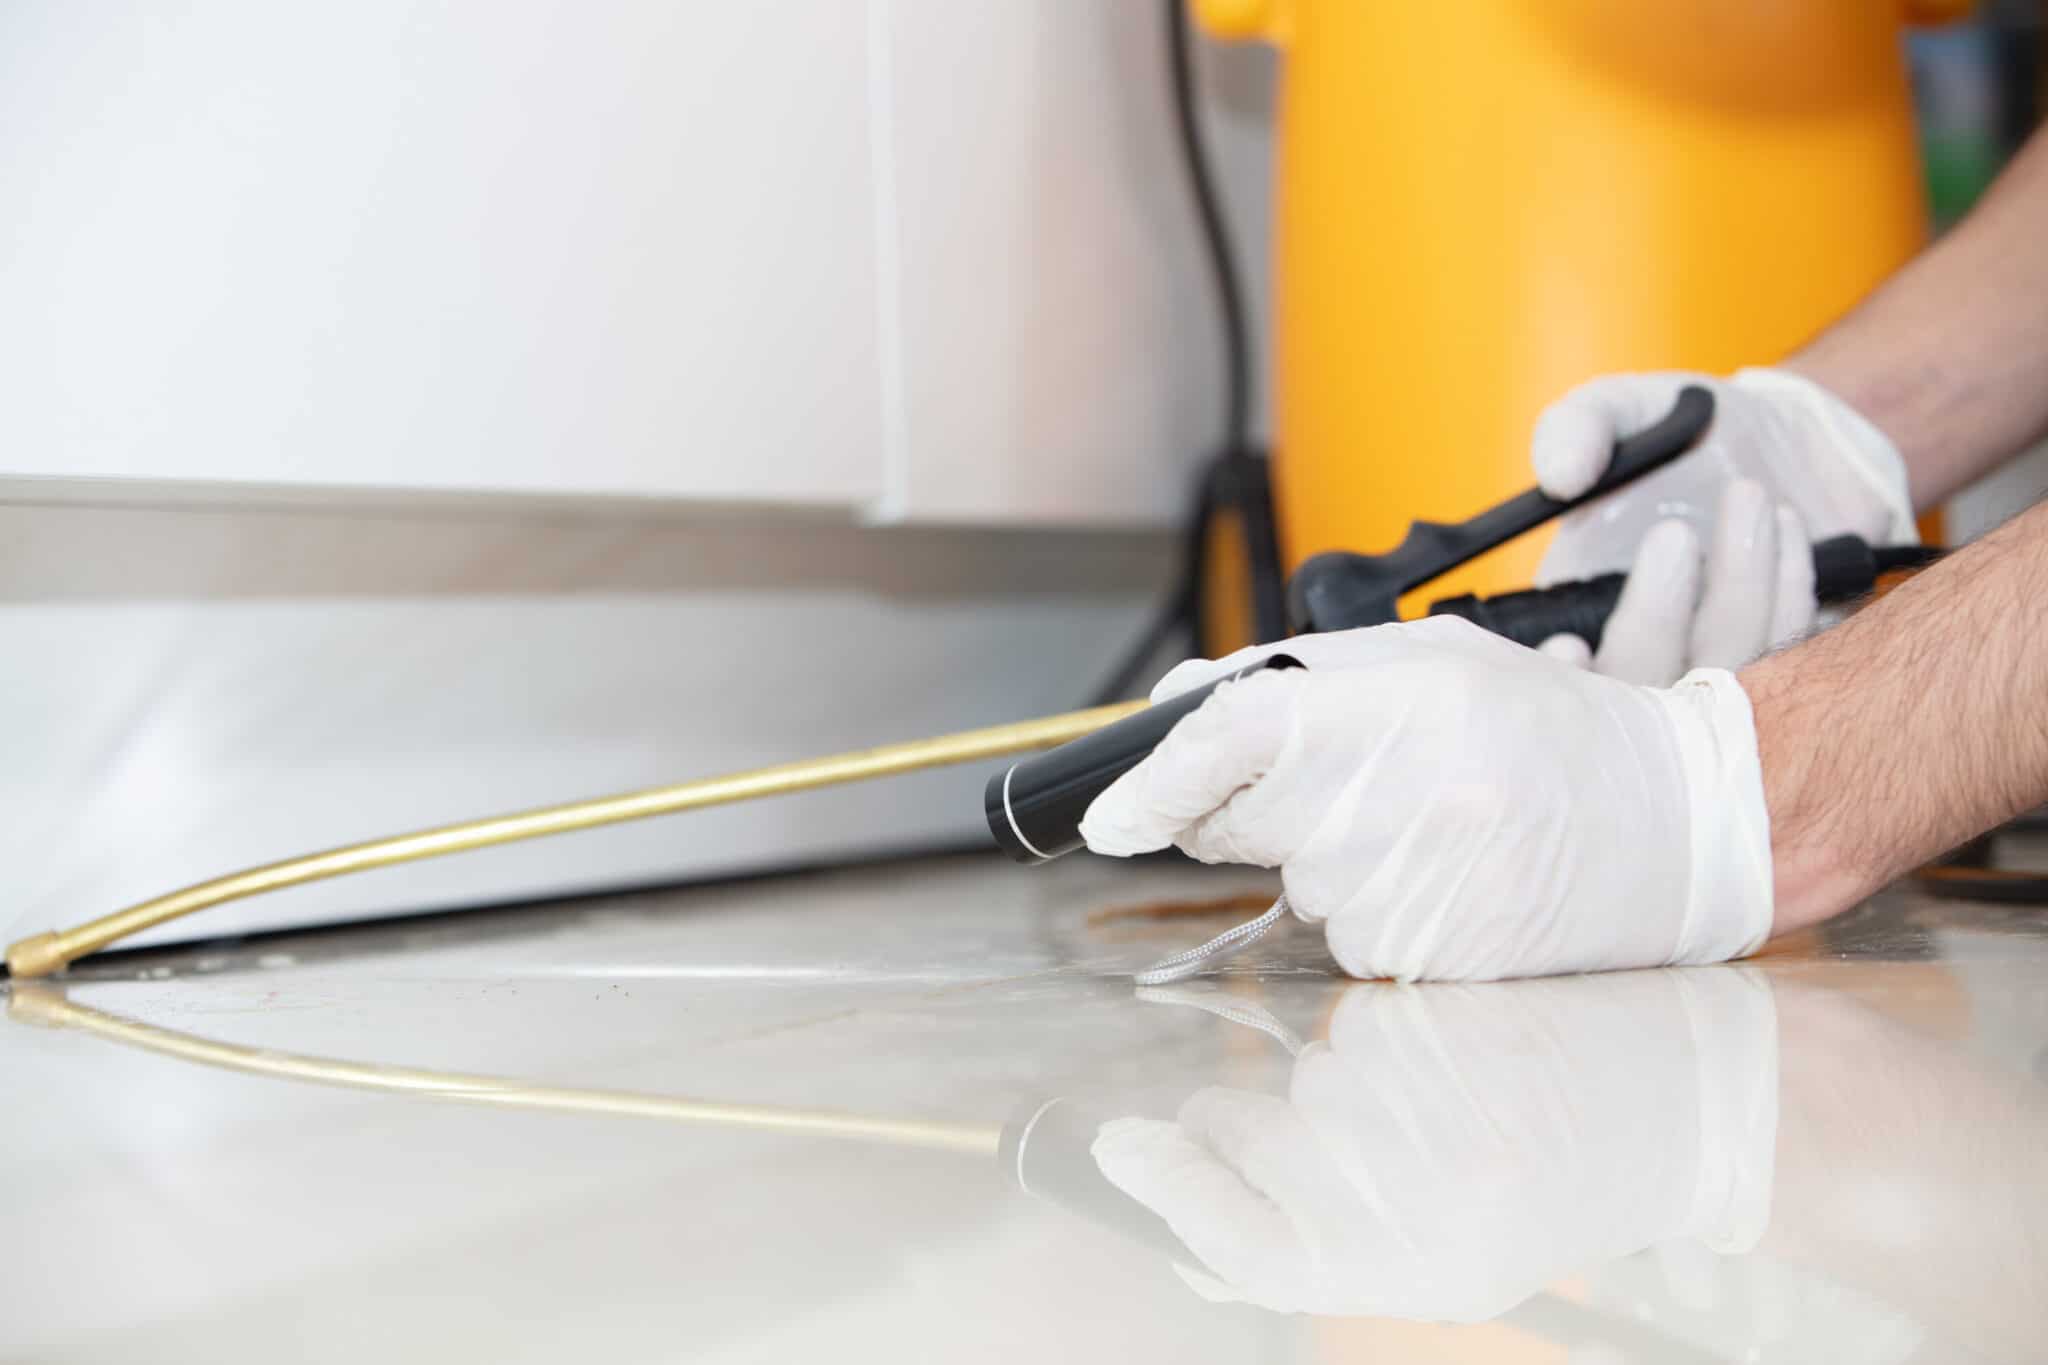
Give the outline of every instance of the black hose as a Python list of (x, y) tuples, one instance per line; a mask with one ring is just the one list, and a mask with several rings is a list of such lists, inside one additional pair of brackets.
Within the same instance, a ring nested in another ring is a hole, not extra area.
[(1170, 95), (1178, 145), (1210, 273), (1219, 318), (1225, 362), (1222, 442), (1201, 477), (1182, 550), (1180, 572), (1166, 601), (1121, 658), (1094, 697), (1096, 705), (1124, 699), (1165, 644), (1180, 635), (1196, 653), (1208, 653), (1202, 630), (1208, 532), (1216, 517), (1227, 509), (1237, 512), (1250, 564), (1254, 633), (1260, 641), (1282, 638), (1286, 632), (1285, 604), (1265, 457), (1252, 446), (1251, 429), (1255, 376), (1246, 305), (1234, 249), (1222, 210), (1199, 121), (1191, 29), (1185, 0), (1165, 0)]
[(1172, 105), (1182, 160), (1212, 278), (1225, 352), (1225, 406), (1222, 447), (1226, 453), (1249, 450), (1254, 379), (1247, 314), (1233, 246), (1220, 204), (1199, 121), (1191, 33), (1186, 0), (1165, 0)]

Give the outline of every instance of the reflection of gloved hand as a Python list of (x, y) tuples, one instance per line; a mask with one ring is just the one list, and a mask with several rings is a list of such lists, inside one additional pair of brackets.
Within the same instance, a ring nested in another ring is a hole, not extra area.
[(1268, 670), (1224, 685), (1090, 806), (1080, 828), (1091, 850), (1121, 856), (1177, 845), (1198, 860), (1280, 866), (1288, 900), (1304, 919), (1324, 922), (1332, 955), (1352, 975), (1465, 980), (1727, 959), (1754, 950), (1768, 934), (1772, 905), (1768, 827), (1748, 699), (1730, 674), (1706, 671), (1669, 690), (1645, 689), (1559, 664), (1453, 617), (1311, 636), (1176, 668), (1153, 692), (1160, 700), (1284, 647), (1306, 670)]
[[(1632, 681), (1664, 686), (1692, 667), (1734, 668), (1811, 626), (1815, 612), (1811, 541), (1852, 533), (1875, 545), (1916, 542), (1904, 465), (1890, 439), (1846, 404), (1805, 378), (1780, 370), (1750, 369), (1722, 382), (1689, 373), (1615, 375), (1591, 381), (1554, 403), (1537, 421), (1531, 456), (1542, 489), (1558, 499), (1581, 495), (1604, 472), (1614, 441), (1650, 425), (1667, 412), (1681, 386), (1700, 383), (1715, 391), (1714, 425), (1699, 447), (1672, 465), (1564, 519), (1538, 577), (1545, 584), (1627, 569), (1631, 575), (1592, 664), (1597, 670)], [(1578, 637), (1557, 637), (1543, 646), (1547, 653), (1585, 663), (1588, 650)]]
[(1091, 1150), (1108, 1180), (1162, 1217), (1207, 1270), (1187, 1276), (1203, 1294), (1281, 1310), (1471, 1321), (1499, 1314), (1557, 1278), (1671, 1238), (1699, 1237), (1720, 1250), (1747, 1250), (1767, 1221), (1776, 1125), (1776, 1026), (1769, 988), (1759, 975), (1735, 969), (1635, 973), (1475, 986), (1355, 986), (1334, 1011), (1327, 1044), (1312, 1045), (1297, 1061), (1287, 1099), (1213, 1087), (1189, 1097), (1175, 1123), (1132, 1117), (1104, 1124)]

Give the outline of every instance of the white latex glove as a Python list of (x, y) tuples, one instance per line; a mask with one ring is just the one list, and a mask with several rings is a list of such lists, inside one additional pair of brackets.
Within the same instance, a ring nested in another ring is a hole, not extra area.
[(1190, 1096), (1174, 1122), (1132, 1117), (1103, 1124), (1091, 1152), (1109, 1181), (1160, 1216), (1206, 1269), (1182, 1273), (1203, 1296), (1288, 1311), (1474, 1321), (1498, 1315), (1552, 1282), (1653, 1245), (1690, 1237), (1721, 1251), (1749, 1250), (1768, 1221), (1777, 1125), (1777, 1028), (1770, 988), (1761, 975), (1737, 969), (1633, 973), (1479, 986), (1354, 986), (1333, 1012), (1327, 1044), (1312, 1044), (1297, 1060), (1286, 1098), (1213, 1087)]
[(1664, 686), (1692, 667), (1734, 668), (1812, 627), (1816, 610), (1810, 544), (1836, 535), (1855, 534), (1875, 545), (1917, 543), (1904, 464), (1889, 438), (1845, 403), (1806, 379), (1777, 369), (1745, 369), (1726, 381), (1688, 373), (1629, 374), (1600, 378), (1571, 391), (1542, 414), (1535, 427), (1531, 456), (1540, 486), (1554, 498), (1583, 494), (1606, 469), (1614, 442), (1665, 416), (1681, 386), (1696, 384), (1711, 388), (1717, 400), (1713, 425), (1698, 447), (1655, 474), (1564, 518), (1539, 571), (1539, 585), (1630, 569), (1624, 594), (1604, 631), (1597, 658), (1577, 636), (1544, 642), (1544, 651), (1630, 681)]
[(1669, 691), (1639, 687), (1562, 664), (1451, 616), (1307, 637), (1176, 667), (1152, 693), (1157, 701), (1282, 650), (1307, 668), (1263, 671), (1222, 686), (1087, 809), (1080, 831), (1093, 851), (1121, 857), (1176, 845), (1198, 860), (1280, 867), (1287, 898), (1302, 919), (1325, 922), (1327, 943), (1338, 964), (1356, 977), (1479, 979), (1722, 960), (1751, 952), (1765, 939), (1773, 912), (1767, 821), (1749, 702), (1731, 674), (1702, 670)]

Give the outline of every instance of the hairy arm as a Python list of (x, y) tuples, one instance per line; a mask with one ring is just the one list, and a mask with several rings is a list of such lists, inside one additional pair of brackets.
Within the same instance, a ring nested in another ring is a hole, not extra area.
[(2042, 504), (1909, 581), (1834, 629), (1752, 665), (1739, 675), (1754, 710), (1775, 869), (1775, 934), (1805, 927), (1843, 910), (1910, 869), (2048, 798), (2048, 506)]
[(1906, 461), (1915, 507), (1934, 505), (2048, 431), (2048, 249), (2048, 137), (2036, 135), (1967, 219), (1868, 298), (1861, 306), (1783, 364), (1846, 400), (1890, 437)]

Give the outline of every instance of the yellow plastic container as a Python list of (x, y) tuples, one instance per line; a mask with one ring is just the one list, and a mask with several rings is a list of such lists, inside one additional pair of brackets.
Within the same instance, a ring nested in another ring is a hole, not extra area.
[[(1288, 567), (1323, 549), (1386, 549), (1414, 518), (1460, 519), (1531, 484), (1527, 435), (1540, 408), (1578, 381), (1616, 370), (1684, 367), (1716, 372), (1777, 359), (1836, 317), (1920, 247), (1927, 232), (1901, 26), (1965, 11), (1967, 4), (1861, 0), (1194, 0), (1197, 18), (1217, 36), (1266, 39), (1286, 54), (1278, 133), (1276, 504)], [(1526, 586), (1543, 547), (1539, 533), (1433, 585), (1426, 596)]]

